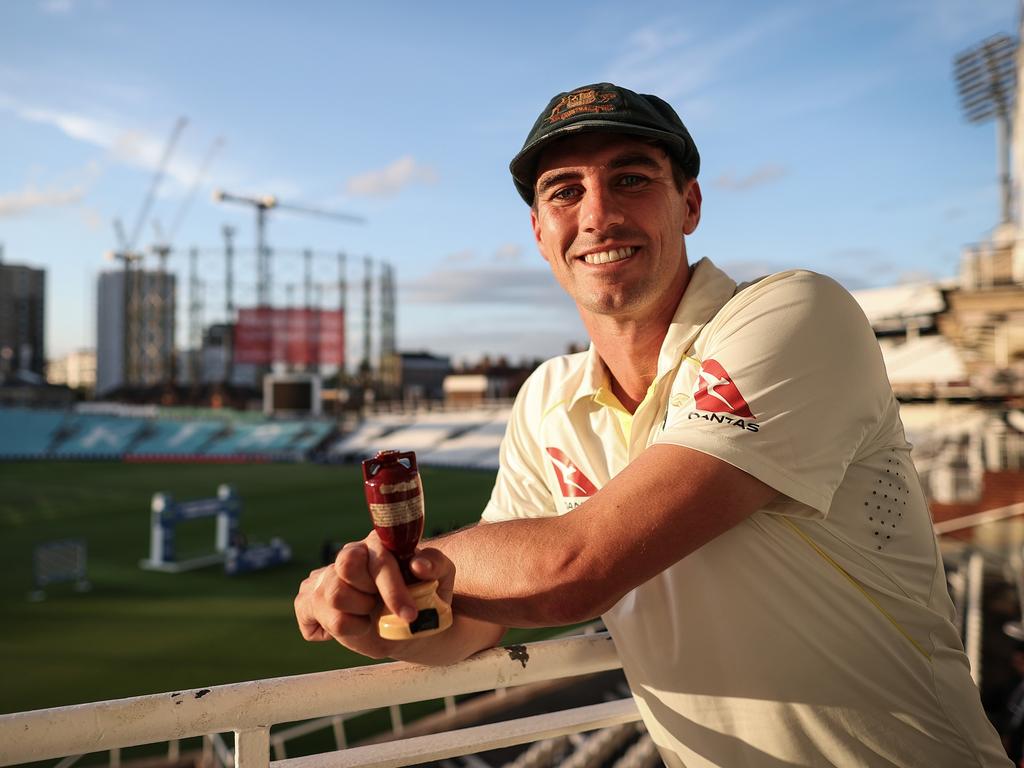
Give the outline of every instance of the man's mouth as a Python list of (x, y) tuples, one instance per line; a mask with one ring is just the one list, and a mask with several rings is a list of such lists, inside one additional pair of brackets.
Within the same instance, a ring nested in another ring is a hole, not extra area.
[(632, 246), (586, 254), (581, 257), (587, 264), (594, 265), (612, 263), (625, 259), (631, 256), (636, 252), (637, 248)]

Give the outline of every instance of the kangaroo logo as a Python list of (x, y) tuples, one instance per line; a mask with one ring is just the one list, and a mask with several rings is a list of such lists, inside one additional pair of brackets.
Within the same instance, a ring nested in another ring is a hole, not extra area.
[(545, 449), (551, 458), (561, 490), (563, 498), (570, 498), (589, 497), (597, 493), (597, 489), (575, 463), (558, 448), (549, 447)]
[(710, 359), (703, 361), (696, 383), (696, 390), (694, 394), (694, 403), (697, 410), (732, 414), (742, 418), (755, 418), (748, 405), (731, 377), (717, 361)]

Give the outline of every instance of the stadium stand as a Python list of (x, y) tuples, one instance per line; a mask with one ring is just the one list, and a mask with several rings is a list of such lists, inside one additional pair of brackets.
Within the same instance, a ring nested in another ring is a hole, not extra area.
[(207, 448), (205, 455), (213, 457), (220, 456), (248, 456), (278, 459), (288, 458), (299, 459), (306, 453), (303, 447), (317, 433), (305, 422), (298, 422), (269, 422), (254, 424), (235, 424), (225, 427), (225, 434)]
[(18, 459), (43, 459), (64, 417), (64, 413), (60, 411), (40, 411), (16, 408), (1, 408), (0, 413), (0, 458), (9, 460)]
[(416, 450), (419, 464), (467, 468), (496, 469), (498, 465), (498, 452), (510, 411), (505, 408), (500, 410), (484, 409), (427, 412), (418, 414), (377, 414), (368, 416), (355, 430), (335, 441), (326, 451), (331, 459), (344, 461), (358, 461), (371, 456), (381, 449)]
[(0, 460), (37, 459), (122, 459), (128, 461), (232, 461), (253, 459), (287, 461), (326, 457), (336, 461), (358, 461), (386, 448), (417, 451), (421, 464), (464, 468), (497, 469), (499, 449), (509, 414), (508, 408), (369, 415), (352, 431), (333, 440), (337, 425), (331, 420), (250, 420), (211, 418), (209, 411), (192, 418), (173, 417), (163, 409), (159, 416), (133, 412), (119, 413), (91, 408), (83, 412), (0, 408)]
[(49, 453), (52, 458), (67, 459), (95, 459), (120, 458), (127, 452), (134, 439), (141, 431), (145, 423), (144, 419), (92, 414), (76, 414), (70, 416), (63, 421), (56, 432)]
[(417, 456), (419, 463), (426, 465), (497, 470), (500, 445), (510, 413), (508, 409), (497, 412), (490, 412), (483, 415), (486, 420), (480, 423), (474, 428), (465, 430)]
[(132, 457), (150, 459), (167, 458), (171, 460), (200, 455), (204, 452), (206, 445), (225, 429), (224, 423), (217, 421), (169, 421), (155, 420), (145, 425), (130, 453)]
[(380, 448), (380, 440), (390, 434), (411, 424), (415, 417), (405, 414), (373, 414), (368, 416), (351, 432), (343, 436), (328, 448), (328, 456), (334, 460), (357, 461), (371, 456)]
[(296, 451), (308, 452), (314, 449), (334, 431), (336, 427), (333, 423), (321, 422), (305, 422), (300, 430), (295, 436), (292, 443), (292, 449)]

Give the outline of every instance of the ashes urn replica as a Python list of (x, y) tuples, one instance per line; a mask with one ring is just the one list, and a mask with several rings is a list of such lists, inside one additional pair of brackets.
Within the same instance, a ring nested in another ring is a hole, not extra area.
[(362, 462), (365, 494), (374, 528), (386, 548), (394, 555), (415, 602), (418, 614), (414, 621), (408, 623), (394, 614), (382, 603), (375, 616), (378, 632), (385, 639), (402, 640), (429, 636), (446, 630), (452, 623), (451, 608), (437, 596), (438, 581), (421, 581), (412, 575), (409, 565), (424, 530), (424, 507), (423, 492), (414, 452), (380, 451), (376, 456)]

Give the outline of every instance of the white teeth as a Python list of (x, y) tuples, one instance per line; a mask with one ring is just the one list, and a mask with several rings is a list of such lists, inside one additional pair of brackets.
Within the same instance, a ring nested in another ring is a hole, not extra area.
[(618, 261), (633, 255), (636, 249), (633, 247), (624, 247), (617, 249), (613, 249), (606, 251), (595, 253), (587, 254), (583, 257), (586, 263), (591, 264), (604, 264)]

